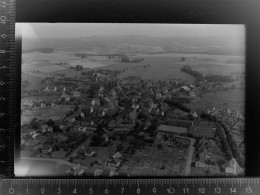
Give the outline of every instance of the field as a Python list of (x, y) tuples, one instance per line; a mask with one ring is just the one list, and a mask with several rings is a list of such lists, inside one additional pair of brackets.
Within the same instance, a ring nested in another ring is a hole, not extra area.
[(245, 101), (245, 91), (241, 89), (234, 89), (236, 90), (223, 91), (219, 91), (207, 93), (208, 94), (203, 95), (200, 101), (201, 102), (191, 102), (188, 104), (186, 104), (187, 106), (193, 110), (196, 110), (200, 108), (208, 107), (212, 107), (214, 106), (219, 109), (222, 108), (227, 108), (239, 110), (241, 113), (242, 114), (244, 113)]
[[(57, 105), (53, 108), (49, 109), (37, 109), (27, 110), (26, 112), (22, 114), (21, 118), (21, 122), (24, 124), (28, 123), (29, 122), (34, 118), (36, 117), (36, 118), (44, 120), (52, 119), (53, 120), (57, 120), (62, 119), (67, 112), (73, 109), (73, 106), (69, 105)], [(61, 114), (62, 113), (64, 114)]]
[[(185, 65), (189, 65), (195, 70), (199, 71), (206, 74), (210, 73), (213, 74), (218, 74), (227, 75), (233, 72), (245, 72), (245, 65), (240, 63), (234, 64), (230, 63), (230, 60), (237, 60), (238, 62), (243, 61), (244, 57), (240, 56), (230, 56), (199, 54), (157, 54), (153, 55), (144, 55), (136, 56), (133, 58), (141, 59), (145, 59), (139, 63), (126, 63), (118, 62), (111, 65), (105, 67), (101, 67), (101, 69), (120, 70), (128, 69), (118, 76), (121, 78), (131, 75), (140, 76), (144, 79), (158, 79), (162, 80), (171, 79), (177, 79), (192, 81), (195, 79), (193, 77), (187, 74), (180, 71), (180, 68)], [(180, 61), (183, 56), (185, 59), (184, 61)], [(143, 67), (149, 64), (149, 67)]]

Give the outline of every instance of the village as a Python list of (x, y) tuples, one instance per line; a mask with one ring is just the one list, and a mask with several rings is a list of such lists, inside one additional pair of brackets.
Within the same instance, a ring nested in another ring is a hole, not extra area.
[(90, 69), (86, 70), (77, 65), (73, 70), (81, 73), (81, 77), (70, 77), (66, 75), (58, 75), (44, 78), (41, 83), (41, 89), (25, 91), (22, 92), (21, 109), (22, 120), (21, 129), (21, 156), (25, 158), (36, 158), (52, 160), (59, 160), (72, 167), (63, 173), (70, 176), (124, 176), (128, 177), (135, 176), (236, 176), (244, 174), (244, 167), (245, 155), (243, 139), (236, 139), (236, 135), (243, 136), (244, 128), (244, 117), (239, 111), (215, 106), (202, 108), (198, 110), (193, 110), (184, 105), (189, 102), (199, 102), (202, 94), (211, 91), (225, 89), (219, 82), (197, 81), (190, 82), (172, 79), (166, 80), (145, 80), (140, 77), (130, 75), (124, 78), (120, 78), (116, 76), (125, 70)]

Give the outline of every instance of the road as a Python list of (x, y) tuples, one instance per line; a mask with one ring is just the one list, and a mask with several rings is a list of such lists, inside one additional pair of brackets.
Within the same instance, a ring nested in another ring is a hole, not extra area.
[(195, 139), (191, 138), (188, 139), (191, 141), (190, 145), (189, 152), (187, 160), (185, 169), (184, 174), (184, 176), (190, 176), (190, 169), (193, 156), (194, 148)]

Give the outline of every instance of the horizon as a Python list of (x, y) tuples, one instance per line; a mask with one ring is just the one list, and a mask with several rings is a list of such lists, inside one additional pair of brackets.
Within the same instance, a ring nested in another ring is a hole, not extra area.
[(108, 24), (102, 23), (39, 23), (16, 23), (16, 28), (21, 30), (23, 38), (49, 39), (52, 38), (56, 39), (79, 38), (84, 38), (97, 36), (129, 36), (133, 35), (146, 36), (158, 38), (185, 37), (225, 37), (230, 36), (240, 38), (245, 36), (245, 25), (221, 24), (155, 24), (140, 24), (112, 23)]

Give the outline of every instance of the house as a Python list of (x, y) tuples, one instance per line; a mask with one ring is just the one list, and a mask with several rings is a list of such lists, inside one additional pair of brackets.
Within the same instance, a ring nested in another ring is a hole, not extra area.
[(108, 135), (104, 134), (103, 133), (102, 138), (104, 138), (105, 142), (108, 142), (109, 140)]
[(111, 170), (105, 169), (102, 174), (102, 176), (107, 177), (113, 177), (115, 174), (115, 172)]
[(65, 99), (67, 101), (71, 100), (70, 99), (70, 96), (68, 94)]
[(50, 107), (52, 108), (55, 107), (55, 104), (52, 102)]
[(69, 119), (69, 122), (72, 123), (75, 121), (75, 117), (73, 117)]
[(39, 133), (36, 133), (32, 134), (32, 139), (36, 139), (40, 134)]
[(180, 89), (180, 91), (186, 92), (190, 92), (191, 91), (189, 87), (187, 86), (182, 86)]
[(157, 100), (162, 98), (162, 94), (160, 93), (156, 93), (156, 98)]
[(91, 103), (93, 106), (98, 105), (100, 105), (100, 100), (98, 99), (93, 99), (91, 102)]
[(134, 103), (131, 108), (134, 109), (138, 109), (139, 107), (139, 105)]
[(73, 93), (73, 97), (78, 98), (81, 96), (81, 92), (77, 91), (74, 91)]
[(111, 95), (113, 96), (117, 96), (117, 94), (115, 90), (113, 88), (111, 91)]
[(42, 154), (47, 154), (52, 152), (52, 146), (47, 144), (48, 145), (44, 145), (42, 149)]
[(243, 171), (243, 170), (238, 164), (235, 158), (232, 158), (228, 163), (227, 167), (225, 169), (225, 173), (229, 175), (238, 175), (242, 173)]
[(48, 126), (49, 125), (45, 124), (41, 126), (41, 130), (43, 134), (44, 133), (47, 132), (48, 128)]
[(65, 131), (67, 128), (68, 127), (62, 124), (59, 126), (59, 128), (62, 132), (66, 132)]
[(106, 164), (105, 162), (106, 166), (110, 167), (111, 168), (115, 168), (119, 166), (121, 162), (121, 160), (116, 158), (114, 159), (108, 159), (110, 160), (106, 161)]
[(95, 151), (88, 148), (87, 150), (86, 148), (85, 156), (91, 157), (92, 156), (96, 154), (96, 152)]
[(84, 173), (85, 172), (83, 168), (81, 168), (80, 164), (79, 164), (75, 165), (75, 166), (71, 168), (71, 173), (75, 176), (82, 176)]
[(46, 104), (42, 102), (40, 105), (41, 108), (46, 108)]
[(103, 172), (103, 170), (101, 169), (95, 169), (94, 174), (94, 176), (101, 176)]
[(33, 106), (33, 102), (31, 101), (26, 100), (26, 101), (22, 103), (22, 106), (27, 108), (31, 108)]
[(115, 158), (120, 159), (122, 158), (122, 154), (120, 152), (117, 152), (111, 157), (115, 159)]
[(204, 168), (208, 166), (203, 162), (201, 161), (196, 161), (195, 166), (196, 167)]
[(197, 95), (193, 92), (189, 92), (189, 94), (188, 92), (189, 96), (195, 97)]
[(198, 116), (196, 112), (197, 111), (191, 111), (190, 114), (195, 118), (199, 117)]

